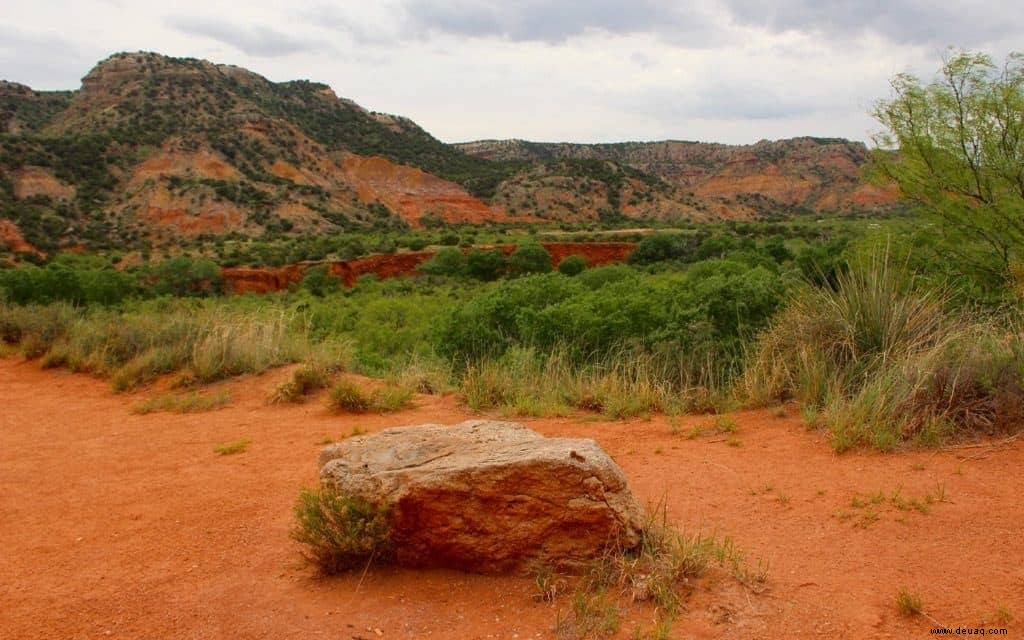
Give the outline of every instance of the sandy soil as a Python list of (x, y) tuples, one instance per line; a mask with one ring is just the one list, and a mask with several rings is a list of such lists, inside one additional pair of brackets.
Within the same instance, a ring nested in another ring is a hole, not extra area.
[[(300, 407), (267, 407), (263, 400), (287, 370), (225, 383), (233, 404), (214, 413), (132, 415), (129, 409), (147, 394), (113, 395), (105, 382), (70, 373), (40, 371), (36, 364), (0, 359), (0, 638), (550, 638), (556, 614), (568, 604), (564, 599), (552, 605), (532, 601), (532, 579), (374, 568), (366, 575), (321, 579), (305, 566), (288, 534), (292, 505), (301, 487), (315, 483), (317, 450), (325, 436), (341, 437), (357, 426), (373, 431), (392, 425), (458, 421), (471, 416), (451, 397), (417, 397), (414, 409), (386, 416), (335, 416), (324, 410), (322, 397)], [(754, 562), (764, 558), (771, 566), (768, 592), (756, 595), (713, 579), (689, 604), (672, 633), (678, 638), (863, 637), (924, 637), (935, 623), (926, 618), (902, 619), (893, 602), (903, 585), (920, 594), (930, 617), (953, 627), (989, 623), (1000, 605), (1024, 619), (1024, 442), (935, 453), (833, 455), (822, 435), (805, 430), (793, 412), (782, 419), (761, 411), (734, 414), (741, 446), (729, 446), (720, 436), (691, 439), (672, 434), (667, 418), (611, 423), (582, 419), (527, 420), (529, 426), (549, 436), (594, 436), (620, 464), (642, 502), (667, 501), (669, 515), (681, 528), (730, 535)], [(882, 506), (874, 523), (850, 503), (854, 496), (899, 489), (906, 499), (938, 493), (940, 487), (948, 501), (934, 504), (928, 514)], [(245, 454), (215, 456), (215, 445), (245, 438), (253, 441)], [(696, 415), (678, 420), (682, 432), (710, 420)], [(628, 637), (632, 622), (624, 625), (619, 637)], [(1010, 636), (1020, 632), (1019, 623), (1010, 623)], [(631, 621), (649, 613), (637, 608)]]

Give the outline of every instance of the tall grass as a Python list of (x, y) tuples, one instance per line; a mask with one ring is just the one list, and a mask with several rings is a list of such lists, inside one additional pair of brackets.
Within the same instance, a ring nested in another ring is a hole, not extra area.
[(43, 307), (0, 306), (0, 331), (5, 341), (15, 343), (26, 357), (40, 357), (43, 367), (65, 366), (70, 369), (110, 378), (116, 391), (127, 390), (149, 382), (161, 374), (180, 371), (184, 380), (206, 383), (242, 374), (260, 372), (274, 366), (307, 359), (316, 354), (325, 354), (328, 359), (341, 357), (332, 343), (313, 343), (299, 315), (268, 308), (245, 313), (218, 306), (193, 308), (186, 302), (160, 310), (147, 308), (124, 312), (102, 309), (76, 309), (60, 304)]
[(947, 292), (921, 289), (911, 274), (891, 261), (882, 250), (838, 277), (833, 286), (803, 288), (754, 346), (741, 383), (741, 393), (749, 404), (763, 406), (793, 398), (819, 414), (817, 422), (829, 428), (837, 451), (860, 445), (890, 450), (908, 443), (933, 445), (949, 439), (1010, 429), (1024, 413), (1024, 393), (1021, 388), (1024, 356), (1018, 325), (947, 310)]

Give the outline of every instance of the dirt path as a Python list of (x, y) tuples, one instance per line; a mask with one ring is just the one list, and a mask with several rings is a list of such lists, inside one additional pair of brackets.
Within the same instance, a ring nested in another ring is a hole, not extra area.
[[(144, 395), (113, 395), (105, 382), (8, 359), (0, 361), (0, 638), (550, 638), (559, 606), (532, 602), (533, 581), (432, 571), (371, 570), (368, 575), (319, 580), (301, 563), (296, 545), (288, 539), (292, 504), (301, 487), (314, 483), (316, 453), (325, 436), (341, 437), (357, 426), (372, 431), (392, 425), (458, 421), (470, 417), (452, 398), (418, 397), (414, 409), (388, 416), (340, 417), (327, 413), (320, 398), (300, 407), (266, 407), (262, 401), (286, 371), (226, 383), (233, 404), (210, 414), (133, 416), (128, 409)], [(863, 453), (834, 456), (820, 434), (806, 432), (796, 417), (776, 418), (765, 412), (736, 413), (738, 447), (714, 436), (692, 439), (672, 434), (666, 418), (615, 423), (568, 419), (525, 421), (543, 434), (594, 436), (621, 465), (642, 502), (666, 498), (670, 516), (681, 528), (730, 535), (750, 558), (770, 561), (770, 590), (761, 596), (722, 588), (694, 598), (671, 637), (926, 637), (933, 622), (900, 618), (893, 601), (902, 585), (920, 594), (928, 614), (951, 627), (990, 623), (1000, 605), (1024, 619), (1024, 441), (998, 449), (890, 455)], [(886, 505), (854, 508), (853, 496), (900, 490), (904, 499), (946, 496), (925, 513)], [(253, 442), (244, 454), (218, 457), (214, 446), (245, 438)], [(710, 419), (685, 416), (678, 425), (683, 434)], [(1010, 623), (1011, 638), (1021, 625)]]

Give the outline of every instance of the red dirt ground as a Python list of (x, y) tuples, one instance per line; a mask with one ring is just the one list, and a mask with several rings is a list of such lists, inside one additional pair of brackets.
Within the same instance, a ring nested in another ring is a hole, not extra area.
[[(0, 638), (20, 638), (551, 638), (556, 613), (569, 607), (565, 596), (553, 605), (534, 602), (531, 578), (474, 576), (450, 572), (371, 569), (367, 575), (320, 579), (301, 561), (298, 546), (288, 538), (292, 505), (301, 487), (315, 483), (319, 444), (325, 436), (341, 437), (357, 426), (373, 431), (394, 425), (457, 421), (471, 417), (453, 397), (418, 396), (413, 409), (385, 416), (336, 416), (325, 410), (323, 396), (301, 406), (268, 407), (263, 398), (289, 371), (284, 369), (219, 385), (233, 397), (229, 407), (198, 415), (132, 415), (128, 410), (149, 393), (114, 395), (106, 382), (67, 372), (41, 371), (36, 363), (0, 358)], [(742, 446), (729, 446), (718, 437), (691, 439), (671, 434), (666, 417), (612, 423), (583, 418), (522, 421), (547, 436), (594, 436), (621, 465), (642, 502), (666, 499), (670, 519), (682, 528), (730, 535), (752, 560), (763, 558), (771, 565), (768, 591), (752, 595), (726, 580), (713, 578), (691, 601), (672, 632), (672, 638), (925, 637), (934, 623), (925, 618), (907, 620), (897, 613), (893, 598), (902, 585), (920, 594), (927, 614), (953, 628), (990, 622), (1000, 605), (1024, 618), (1024, 500), (1024, 441), (955, 451), (900, 454), (856, 453), (835, 456), (821, 434), (805, 431), (794, 412), (780, 419), (761, 411), (734, 413)], [(878, 521), (864, 528), (835, 514), (851, 508), (852, 495), (901, 489), (904, 497), (922, 496), (941, 484), (949, 501), (933, 505), (930, 514), (884, 508)], [(247, 437), (253, 442), (246, 453), (218, 458), (214, 446)], [(710, 420), (694, 415), (678, 420), (683, 433)], [(626, 622), (617, 637), (628, 637), (632, 622)], [(630, 621), (651, 613), (635, 608)], [(1011, 638), (1021, 626), (1010, 623)]]

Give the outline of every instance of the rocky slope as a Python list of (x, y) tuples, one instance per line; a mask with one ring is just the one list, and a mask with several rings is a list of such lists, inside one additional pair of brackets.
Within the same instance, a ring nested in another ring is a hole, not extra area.
[(277, 83), (237, 67), (147, 53), (121, 53), (98, 63), (76, 91), (39, 92), (15, 83), (0, 82), (0, 219), (6, 220), (6, 250), (52, 252), (65, 245), (92, 248), (142, 248), (187, 243), (198, 237), (229, 235), (252, 237), (463, 223), (617, 220), (744, 218), (804, 211), (853, 211), (887, 204), (893, 194), (863, 184), (859, 173), (867, 152), (861, 144), (803, 139), (741, 147), (672, 142), (612, 145), (572, 145), (495, 141), (450, 145), (440, 142), (407, 118), (369, 112), (323, 85), (303, 80)]
[(610, 162), (654, 176), (691, 198), (686, 204), (700, 212), (729, 217), (783, 213), (801, 210), (819, 212), (827, 211), (848, 212), (861, 211), (891, 204), (895, 199), (896, 191), (866, 183), (862, 171), (870, 153), (864, 144), (840, 139), (826, 139), (805, 137), (740, 146), (683, 141), (639, 142), (604, 144), (537, 143), (518, 140), (492, 140), (463, 143), (456, 146), (469, 154), (492, 161), (517, 161), (550, 166), (559, 162)]

